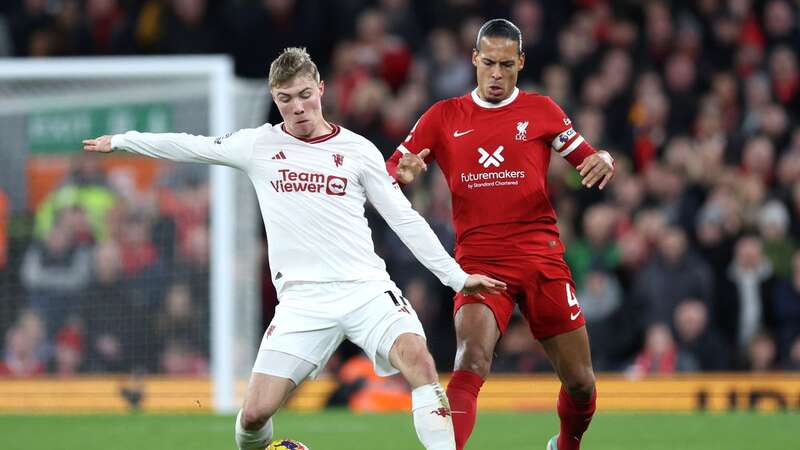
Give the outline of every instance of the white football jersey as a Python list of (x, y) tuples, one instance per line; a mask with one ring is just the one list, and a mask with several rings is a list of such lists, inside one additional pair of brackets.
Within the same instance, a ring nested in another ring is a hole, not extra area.
[(463, 288), (467, 275), (446, 251), (427, 223), (412, 207), (396, 183), (388, 174), (381, 154), (373, 144), (362, 136), (334, 124), (332, 133), (310, 140), (302, 140), (287, 133), (282, 125), (266, 124), (258, 128), (241, 130), (219, 138), (173, 133), (143, 133), (132, 131), (112, 137), (112, 148), (166, 160), (227, 165), (245, 172), (255, 187), (268, 237), (270, 269), (278, 292), (290, 281), (321, 282), (389, 279), (383, 260), (375, 253), (364, 207), (367, 198), (415, 256), (445, 284), (458, 291)]

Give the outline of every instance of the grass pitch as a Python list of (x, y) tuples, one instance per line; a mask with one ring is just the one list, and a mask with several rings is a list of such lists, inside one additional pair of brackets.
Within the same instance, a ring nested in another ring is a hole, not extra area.
[[(202, 415), (122, 415), (22, 416), (0, 416), (0, 450), (234, 450), (233, 435), (233, 417)], [(601, 413), (596, 416), (581, 446), (586, 450), (769, 450), (799, 449), (800, 413), (754, 414), (635, 414)], [(308, 414), (282, 413), (275, 419), (276, 437), (288, 437), (302, 441), (314, 450), (413, 450), (422, 449), (416, 438), (409, 415), (356, 415), (339, 410)], [(554, 413), (484, 413), (479, 416), (477, 428), (466, 449), (473, 450), (511, 449), (516, 450), (543, 450), (548, 438), (557, 432), (558, 423)]]

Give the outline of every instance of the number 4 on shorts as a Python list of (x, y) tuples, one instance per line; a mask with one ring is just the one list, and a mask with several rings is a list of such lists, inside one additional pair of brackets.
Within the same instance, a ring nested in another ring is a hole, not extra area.
[(566, 294), (569, 307), (575, 306), (579, 306), (579, 303), (573, 289), (571, 287), (569, 283), (566, 283)]

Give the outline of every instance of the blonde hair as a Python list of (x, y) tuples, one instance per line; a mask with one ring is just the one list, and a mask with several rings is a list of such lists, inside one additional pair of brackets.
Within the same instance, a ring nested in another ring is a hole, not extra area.
[(285, 49), (270, 65), (268, 81), (270, 88), (274, 88), (283, 85), (287, 83), (297, 76), (306, 75), (318, 82), (320, 81), (320, 75), (317, 67), (304, 47), (290, 47)]

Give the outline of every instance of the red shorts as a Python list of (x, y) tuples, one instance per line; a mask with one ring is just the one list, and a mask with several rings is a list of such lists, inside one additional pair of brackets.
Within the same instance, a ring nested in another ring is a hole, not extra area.
[(463, 258), (458, 262), (466, 272), (472, 274), (482, 274), (506, 282), (508, 286), (505, 292), (498, 294), (483, 294), (485, 301), (475, 296), (466, 296), (457, 292), (454, 301), (454, 315), (462, 305), (474, 303), (483, 303), (491, 309), (501, 332), (505, 332), (514, 309), (515, 303), (519, 305), (521, 312), (528, 322), (533, 335), (537, 340), (565, 333), (585, 325), (584, 317), (575, 295), (575, 289), (568, 266), (560, 255), (541, 257), (537, 256), (512, 258), (499, 260), (479, 260)]

